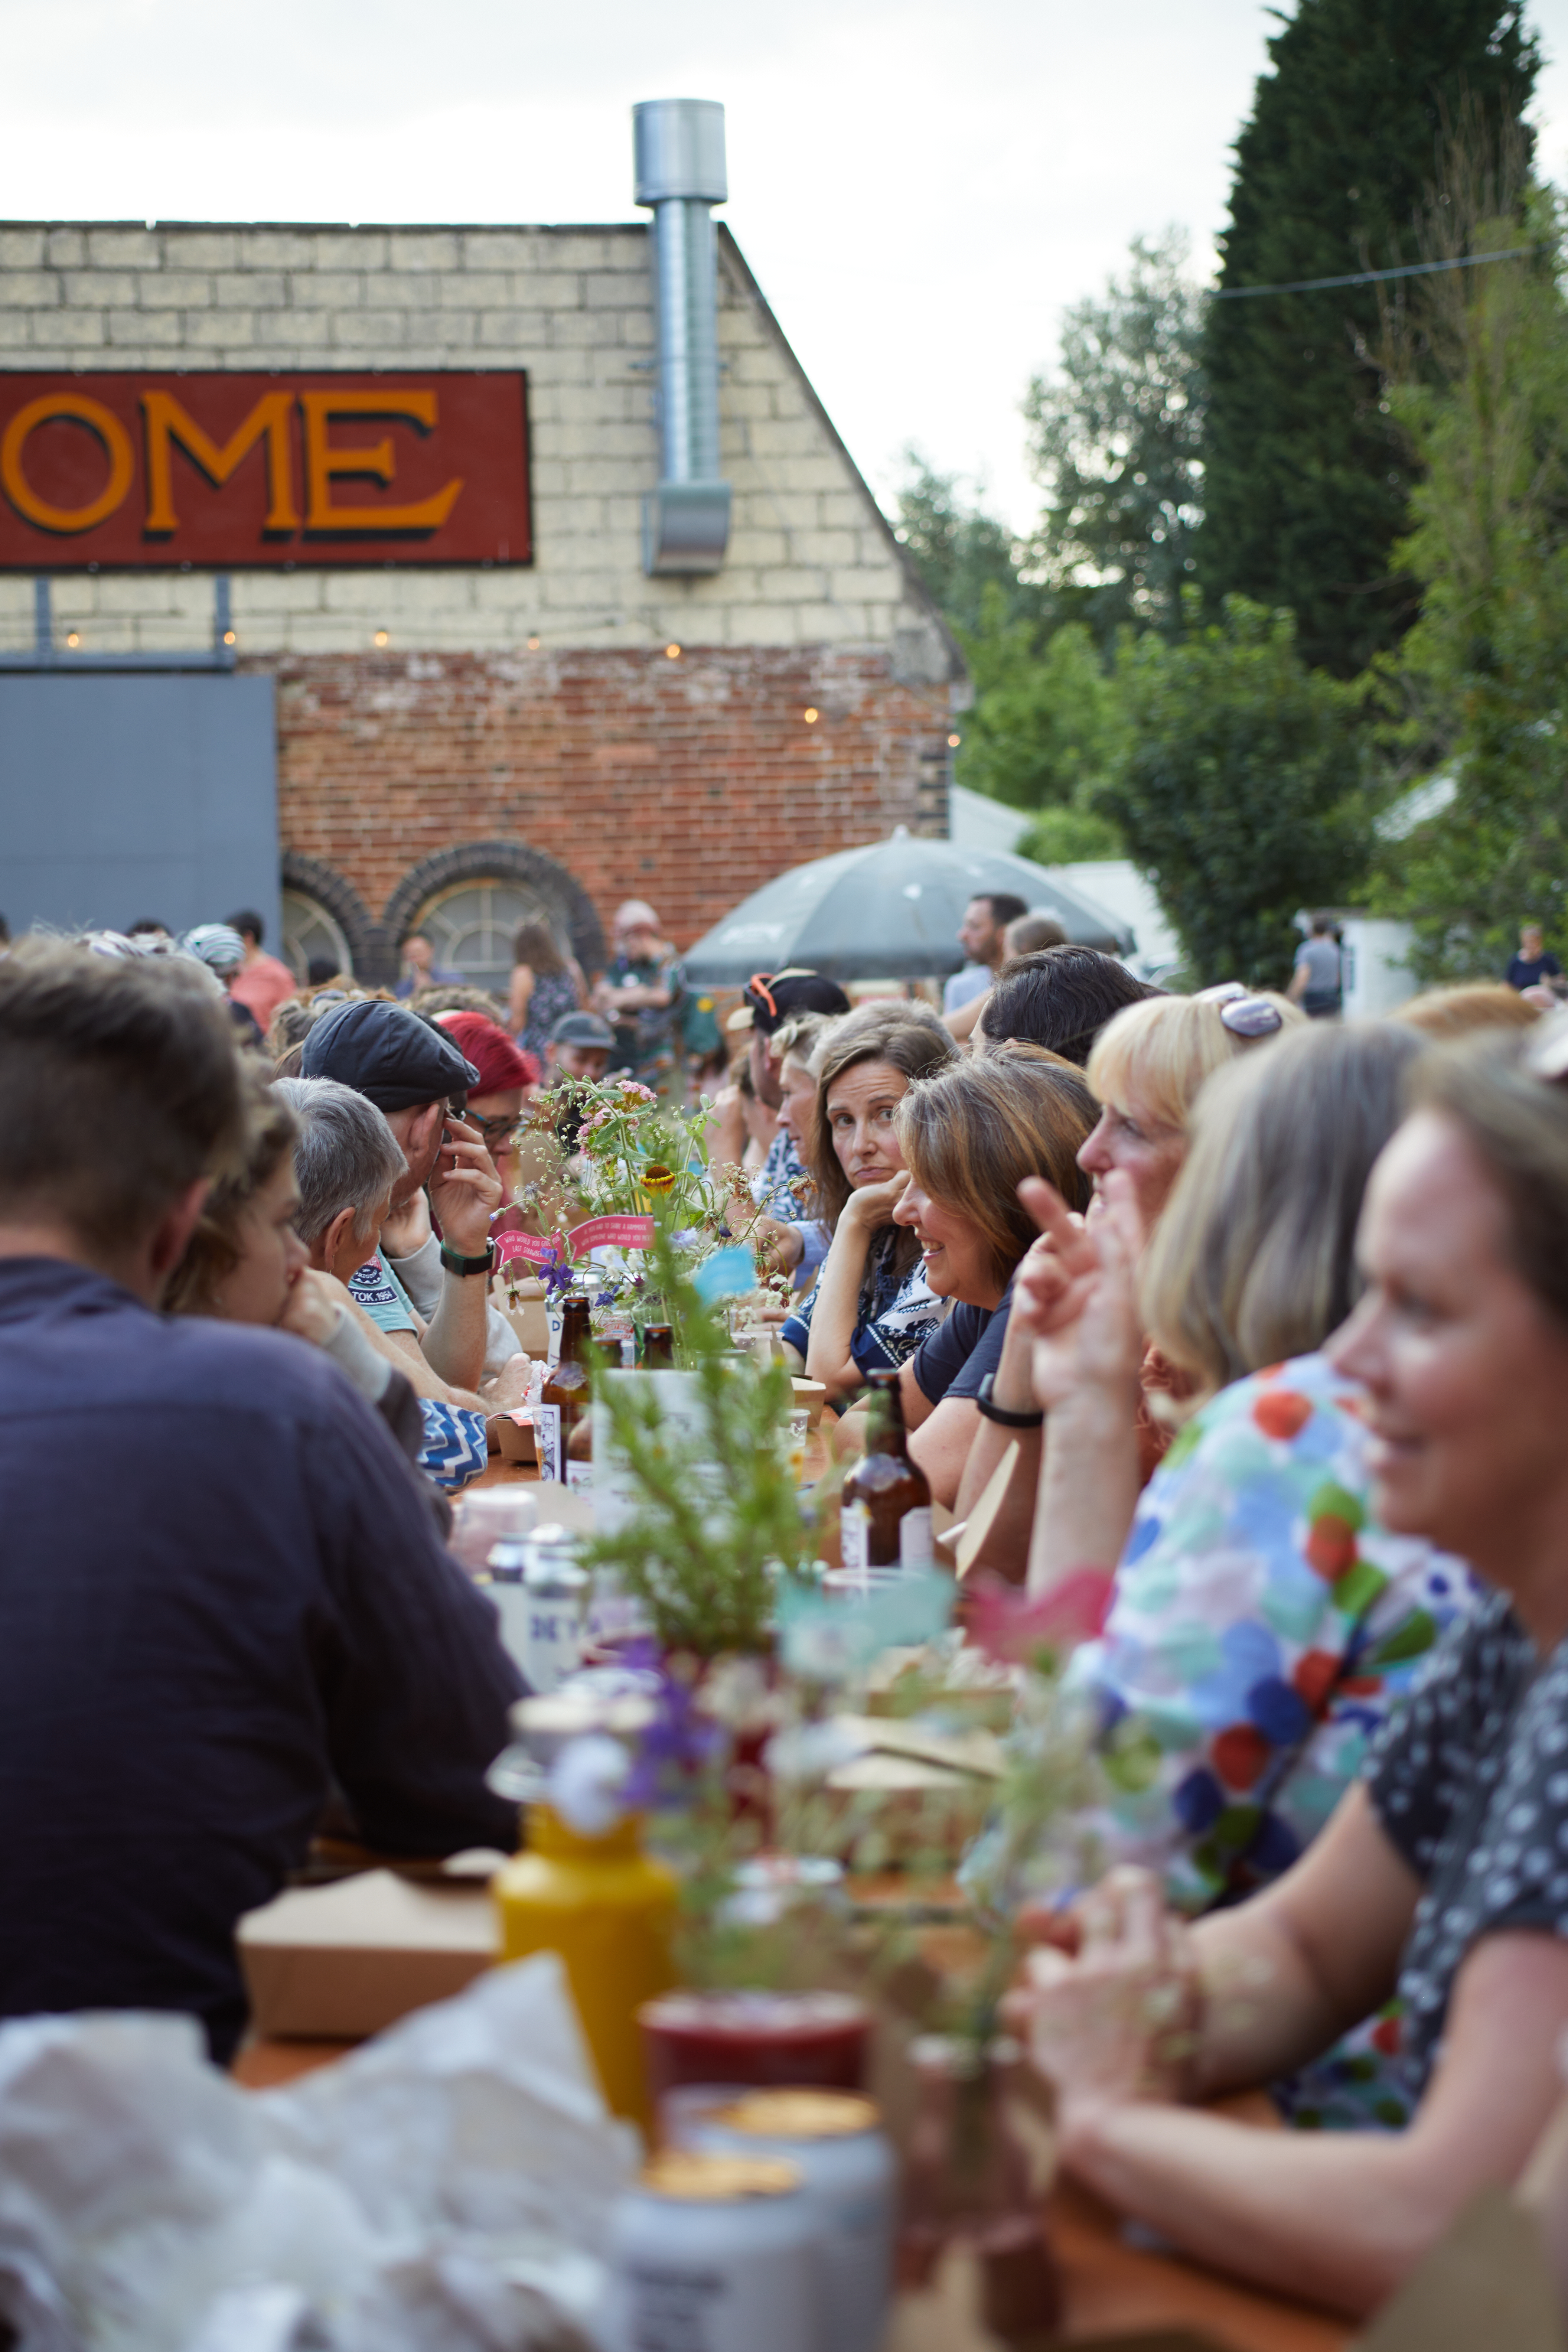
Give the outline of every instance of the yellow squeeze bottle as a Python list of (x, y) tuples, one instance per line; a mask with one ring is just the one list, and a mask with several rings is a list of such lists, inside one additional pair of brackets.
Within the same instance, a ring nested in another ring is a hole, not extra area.
[(674, 1979), (669, 1944), (678, 1899), (678, 1883), (671, 1870), (643, 1853), (638, 1817), (626, 1816), (603, 1836), (580, 1836), (548, 1805), (533, 1804), (528, 1809), (525, 1849), (498, 1873), (490, 1886), (500, 1915), (502, 1957), (509, 1961), (547, 1949), (559, 1953), (604, 2095), (610, 2110), (650, 2133), (651, 2115), (637, 2017), (641, 2004), (671, 1989)]

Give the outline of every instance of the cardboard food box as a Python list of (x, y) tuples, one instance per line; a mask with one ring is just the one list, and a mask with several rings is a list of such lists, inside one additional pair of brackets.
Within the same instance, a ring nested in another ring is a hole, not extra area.
[(377, 2032), (419, 2007), (458, 1993), (499, 1958), (499, 1927), (487, 1888), (481, 1883), (415, 1881), (381, 1868), (324, 1885), (289, 1889), (239, 1921), (237, 1936), (257, 2032), (268, 2036), (358, 2040)]

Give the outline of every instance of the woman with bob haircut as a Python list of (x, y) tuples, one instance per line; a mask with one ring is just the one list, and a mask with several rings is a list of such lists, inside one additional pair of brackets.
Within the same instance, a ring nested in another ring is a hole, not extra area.
[[(1037, 1394), (1050, 1407), (1032, 1581), (1046, 1591), (1062, 1569), (1108, 1555), (1091, 1549), (1108, 1490), (1129, 1523), (1103, 1634), (1075, 1660), (1075, 1678), (1094, 1694), (1123, 1764), (1095, 1827), (1103, 1853), (1160, 1872), (1169, 1901), (1188, 1913), (1235, 1900), (1285, 1871), (1319, 1832), (1442, 1631), (1473, 1609), (1478, 1594), (1463, 1564), (1377, 1523), (1368, 1441), (1353, 1389), (1321, 1351), (1357, 1297), (1354, 1241), (1370, 1171), (1398, 1123), (1421, 1040), (1392, 1024), (1345, 1029), (1317, 1024), (1211, 1081), (1195, 1110), (1189, 1157), (1145, 1256), (1136, 1299), (1137, 1218), (1125, 1176), (1111, 1178), (1103, 1266), (1076, 1341), (1037, 1356)], [(1385, 2021), (1278, 2095), (1301, 2124), (1394, 2125), (1405, 2120), (1400, 2086), (1384, 2062)], [(1187, 1379), (1200, 1409), (1139, 1498), (1135, 1420), (1144, 1330)], [(1021, 1289), (1016, 1320), (1029, 1323), (1036, 1301)], [(1303, 1130), (1321, 1139), (1310, 1159), (1299, 1149)]]
[(782, 1339), (803, 1358), (807, 1377), (824, 1381), (832, 1394), (854, 1395), (872, 1370), (898, 1369), (942, 1322), (947, 1307), (924, 1280), (919, 1241), (910, 1228), (893, 1223), (892, 1212), (908, 1181), (896, 1117), (911, 1085), (957, 1063), (959, 1053), (934, 1013), (922, 1018), (903, 1003), (873, 1003), (842, 1019), (817, 1050), (814, 1110), (801, 1140), (814, 1179), (816, 1213), (833, 1238), (814, 1289), (784, 1326)]
[[(1514, 1041), (1489, 1035), (1428, 1050), (1412, 1071), (1413, 1110), (1374, 1166), (1357, 1236), (1364, 1293), (1327, 1351), (1334, 1372), (1362, 1388), (1374, 1512), (1381, 1527), (1468, 1559), (1492, 1591), (1384, 1730), (1358, 1781), (1306, 1854), (1270, 1887), (1189, 1927), (1166, 1914), (1158, 1880), (1140, 1871), (1115, 1871), (1078, 1910), (1080, 1958), (1038, 1954), (1019, 2006), (1038, 2063), (1059, 2084), (1058, 2128), (1066, 2164), (1115, 2205), (1205, 2262), (1360, 2315), (1384, 2299), (1482, 2187), (1518, 2180), (1559, 2096), (1557, 2053), (1568, 2021), (1568, 1465), (1561, 1405), (1568, 1380), (1568, 1023), (1558, 1018)], [(1184, 2106), (1297, 2068), (1395, 1993), (1404, 2004), (1396, 2057), (1414, 2121), (1396, 2135), (1261, 2134)], [(1149, 2019), (1179, 2016), (1183, 2047), (1156, 2047)], [(1244, 2007), (1222, 1994), (1241, 1972), (1252, 1986)]]
[[(1122, 1170), (1131, 1183), (1144, 1232), (1153, 1230), (1185, 1156), (1188, 1112), (1210, 1076), (1305, 1024), (1304, 1014), (1281, 995), (1226, 984), (1194, 998), (1151, 994), (1114, 1013), (1088, 1049), (1086, 1076), (1099, 1107), (1097, 1123), (1079, 1154), (1079, 1164), (1100, 1188), (1113, 1171)], [(1035, 1333), (1019, 1328), (1004, 1343), (988, 1400), (994, 1417), (984, 1421), (971, 1449), (954, 1507), (964, 1519), (1014, 1444), (1014, 1467), (978, 1561), (1011, 1579), (1021, 1578), (1036, 1510), (1043, 1422), (1034, 1400), (1031, 1360)], [(1092, 1241), (1043, 1186), (1026, 1196), (1041, 1232), (1024, 1264), (1027, 1276), (1051, 1289), (1058, 1319), (1072, 1313), (1096, 1262)], [(1141, 1475), (1146, 1480), (1170, 1442), (1170, 1432), (1143, 1406), (1139, 1420)], [(1152, 1347), (1145, 1353), (1142, 1386), (1154, 1396), (1185, 1385)], [(1115, 1558), (1127, 1527), (1102, 1528), (1100, 1558)]]
[(960, 1063), (910, 1087), (896, 1112), (898, 1134), (910, 1180), (891, 1213), (895, 1224), (910, 1229), (920, 1240), (925, 1280), (935, 1296), (955, 1301), (946, 1319), (902, 1367), (900, 1391), (912, 1454), (938, 1499), (952, 1507), (981, 1416), (984, 1391), (995, 1370), (1007, 1326), (1013, 1275), (1036, 1230), (1018, 1189), (1030, 1179), (1043, 1177), (1072, 1207), (1086, 1207), (1090, 1194), (1077, 1157), (1094, 1119), (1094, 1100), (1077, 1068), (1027, 1050)]

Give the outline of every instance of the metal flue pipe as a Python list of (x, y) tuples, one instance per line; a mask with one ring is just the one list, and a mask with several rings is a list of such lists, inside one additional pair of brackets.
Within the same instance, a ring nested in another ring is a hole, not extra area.
[(713, 101), (668, 99), (634, 107), (635, 202), (651, 207), (657, 301), (661, 479), (643, 501), (644, 570), (651, 575), (714, 572), (721, 567), (729, 536), (731, 488), (720, 476), (716, 238), (710, 207), (727, 199), (723, 107)]

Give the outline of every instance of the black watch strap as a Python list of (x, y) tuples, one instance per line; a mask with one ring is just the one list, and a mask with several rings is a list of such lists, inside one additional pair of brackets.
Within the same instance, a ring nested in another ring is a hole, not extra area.
[(443, 1242), (440, 1246), (440, 1262), (446, 1270), (459, 1277), (489, 1276), (494, 1264), (494, 1244), (488, 1244), (484, 1255), (478, 1256), (463, 1256), (454, 1252)]
[(1005, 1427), (1024, 1429), (1042, 1426), (1046, 1417), (1043, 1411), (1014, 1412), (997, 1405), (993, 1401), (994, 1371), (987, 1371), (983, 1377), (975, 1397), (976, 1407), (984, 1417)]

